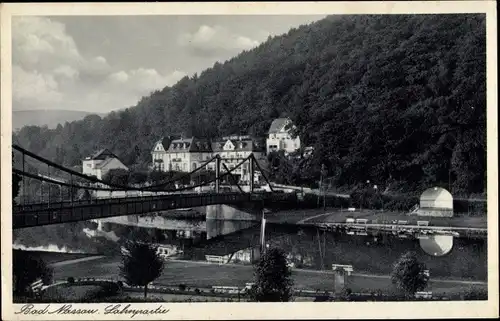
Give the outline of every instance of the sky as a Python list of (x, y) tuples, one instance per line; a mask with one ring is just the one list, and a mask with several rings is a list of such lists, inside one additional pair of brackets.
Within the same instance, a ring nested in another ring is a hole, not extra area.
[(12, 19), (13, 110), (41, 110), (50, 109), (77, 110), (102, 113), (134, 106), (142, 96), (146, 96), (152, 91), (173, 85), (184, 76), (191, 76), (213, 66), (216, 61), (223, 62), (243, 51), (254, 48), (271, 36), (280, 35), (295, 27), (322, 19), (324, 15), (307, 16), (303, 15), (283, 16), (232, 16), (184, 15), (177, 16), (19, 16)]

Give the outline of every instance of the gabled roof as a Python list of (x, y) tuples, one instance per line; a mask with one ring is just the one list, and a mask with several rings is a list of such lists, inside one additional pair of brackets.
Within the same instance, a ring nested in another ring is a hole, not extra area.
[(236, 147), (232, 151), (236, 152), (251, 151), (261, 151), (264, 149), (264, 145), (258, 140), (250, 138), (245, 138), (241, 139), (235, 139), (217, 140), (212, 143), (212, 150), (215, 152), (220, 152), (224, 151), (224, 145), (229, 141)]
[(191, 152), (212, 152), (212, 146), (209, 140), (208, 139), (204, 139), (193, 137), (192, 140), (190, 151)]
[(174, 153), (185, 152), (189, 152), (192, 142), (193, 138), (182, 138), (180, 139), (175, 139), (170, 142), (170, 145), (167, 151), (167, 152)]
[(94, 155), (91, 155), (90, 159), (95, 160), (104, 160), (110, 157), (114, 158), (118, 158), (117, 156), (107, 149), (102, 149), (92, 154)]
[(176, 136), (166, 136), (164, 137), (163, 137), (157, 141), (155, 143), (153, 146), (153, 152), (154, 152), (157, 145), (160, 144), (161, 144), (165, 152), (166, 151), (169, 149), (169, 148), (172, 141), (176, 139), (180, 139), (182, 137)]
[(192, 137), (190, 138), (182, 138), (171, 140), (169, 146), (165, 149), (168, 153), (191, 152), (212, 152), (212, 146), (209, 140), (200, 138)]
[(277, 133), (284, 129), (286, 130), (291, 129), (291, 120), (288, 118), (278, 118), (272, 121), (269, 131), (267, 132), (270, 133)]
[(115, 159), (119, 160), (121, 162), (118, 158), (115, 158), (110, 157), (108, 158), (102, 162), (96, 165), (96, 169), (101, 169), (105, 167), (111, 162)]

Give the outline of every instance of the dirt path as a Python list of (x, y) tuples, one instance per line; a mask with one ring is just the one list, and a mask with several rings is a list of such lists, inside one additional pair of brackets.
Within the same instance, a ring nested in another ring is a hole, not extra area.
[(68, 265), (75, 264), (88, 261), (105, 258), (107, 256), (101, 256), (94, 256), (76, 259), (58, 262), (51, 264), (48, 265), (51, 267), (59, 267)]

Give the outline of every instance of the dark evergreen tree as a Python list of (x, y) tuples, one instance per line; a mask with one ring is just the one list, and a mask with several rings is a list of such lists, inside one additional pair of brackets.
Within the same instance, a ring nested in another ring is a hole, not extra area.
[(42, 280), (43, 284), (49, 284), (52, 279), (52, 271), (41, 258), (36, 257), (27, 251), (13, 250), (13, 261), (12, 266), (14, 294), (21, 295), (29, 295), (30, 291), (29, 286), (34, 282), (38, 280)]
[(259, 302), (288, 302), (292, 297), (292, 288), (293, 282), (291, 278), (291, 271), (287, 264), (286, 256), (283, 250), (276, 248), (271, 248), (264, 253), (255, 267), (255, 283), (250, 291), (250, 295), (253, 300)]
[(400, 291), (406, 296), (409, 297), (413, 295), (418, 291), (422, 291), (427, 285), (429, 278), (424, 272), (425, 270), (425, 265), (419, 262), (414, 252), (407, 252), (401, 256), (394, 266), (391, 278), (392, 282), (396, 287)]
[(125, 246), (125, 250), (123, 251), (122, 264), (120, 268), (120, 274), (125, 280), (125, 282), (131, 285), (140, 286), (144, 286), (144, 297), (147, 297), (147, 285), (160, 276), (162, 272), (164, 264), (163, 259), (158, 255), (156, 246), (147, 243), (133, 242), (128, 242)]

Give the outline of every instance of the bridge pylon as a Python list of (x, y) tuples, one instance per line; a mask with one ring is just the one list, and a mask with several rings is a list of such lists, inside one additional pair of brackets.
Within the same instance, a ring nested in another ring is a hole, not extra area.
[(254, 189), (254, 157), (250, 157), (249, 160), (249, 177), (250, 175), (249, 181), (250, 193), (253, 193)]
[(215, 192), (218, 193), (220, 192), (220, 174), (221, 164), (221, 160), (219, 155), (217, 155), (215, 159), (216, 164), (215, 169), (215, 174), (216, 178), (215, 183)]

